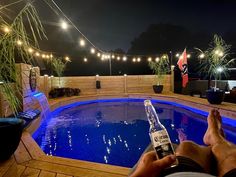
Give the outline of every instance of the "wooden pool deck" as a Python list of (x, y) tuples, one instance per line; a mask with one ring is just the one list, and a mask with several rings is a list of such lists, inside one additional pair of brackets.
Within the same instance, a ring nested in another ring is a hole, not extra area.
[[(8, 160), (4, 162), (0, 162), (0, 177), (73, 177), (123, 177), (128, 175), (130, 169), (123, 167), (95, 163), (58, 157), (54, 157), (45, 155), (31, 136), (31, 134), (24, 130), (21, 141), (16, 151), (12, 157)], [(236, 104), (228, 103), (224, 103), (220, 105), (211, 105), (204, 99), (200, 98), (181, 95), (172, 94), (164, 95), (155, 95), (155, 94), (147, 96), (143, 94), (126, 94), (124, 95), (97, 95), (72, 97), (50, 100), (50, 105), (52, 110), (60, 106), (64, 105), (78, 101), (95, 99), (104, 98), (119, 98), (123, 97), (156, 99), (172, 101), (182, 104), (197, 108), (202, 110), (207, 111), (211, 108), (215, 108), (219, 109), (222, 115), (230, 118), (236, 119)]]
[(32, 138), (30, 134), (25, 131), (22, 136), (21, 141), (16, 151), (12, 157), (8, 160), (4, 162), (0, 163), (0, 176), (3, 177), (73, 177), (122, 177), (126, 176), (129, 172), (129, 168), (120, 167), (116, 166), (102, 164), (83, 161), (64, 158), (56, 157), (49, 156), (45, 155), (36, 143)]

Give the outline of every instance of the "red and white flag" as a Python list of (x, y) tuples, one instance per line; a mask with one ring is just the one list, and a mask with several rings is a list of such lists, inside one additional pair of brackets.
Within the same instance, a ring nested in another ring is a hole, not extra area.
[(186, 86), (188, 82), (188, 72), (187, 57), (186, 49), (185, 47), (184, 51), (180, 57), (177, 63), (177, 65), (178, 65), (181, 72), (182, 78), (182, 87), (186, 87)]

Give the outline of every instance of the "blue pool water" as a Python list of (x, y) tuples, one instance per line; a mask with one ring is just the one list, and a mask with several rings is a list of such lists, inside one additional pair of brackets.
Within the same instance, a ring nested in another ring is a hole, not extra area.
[[(33, 137), (46, 154), (51, 155), (96, 162), (128, 167), (132, 167), (137, 161), (142, 153), (150, 142), (148, 131), (149, 127), (146, 116), (143, 104), (144, 99), (113, 99), (109, 100), (104, 100), (80, 102), (60, 108), (53, 112), (51, 118), (47, 119), (34, 134)], [(206, 120), (207, 113), (180, 104), (162, 101), (152, 100), (153, 103), (162, 122), (168, 130), (172, 142), (178, 144), (183, 140), (192, 140), (200, 144), (203, 144), (202, 138), (207, 127)], [(236, 121), (232, 121), (224, 117), (223, 121), (225, 125), (226, 135), (227, 139), (236, 143), (236, 133), (232, 133), (236, 131)]]

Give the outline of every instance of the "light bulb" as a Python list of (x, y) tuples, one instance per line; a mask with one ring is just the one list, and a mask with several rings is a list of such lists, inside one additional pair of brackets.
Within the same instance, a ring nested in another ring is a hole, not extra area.
[(95, 53), (95, 49), (93, 48), (92, 47), (90, 51), (93, 55)]
[(28, 48), (28, 52), (31, 53), (33, 52), (33, 49), (32, 48)]
[(83, 46), (81, 47), (85, 46), (85, 42), (82, 38), (80, 41), (80, 46)]
[(68, 24), (64, 21), (62, 21), (61, 24), (61, 28), (64, 30), (68, 29)]
[(17, 43), (17, 45), (21, 46), (23, 44), (21, 40), (18, 40)]
[(11, 31), (12, 30), (8, 27), (6, 25), (3, 29), (4, 32), (6, 33), (10, 33)]
[(199, 58), (202, 59), (206, 56), (202, 53), (202, 54), (199, 55)]

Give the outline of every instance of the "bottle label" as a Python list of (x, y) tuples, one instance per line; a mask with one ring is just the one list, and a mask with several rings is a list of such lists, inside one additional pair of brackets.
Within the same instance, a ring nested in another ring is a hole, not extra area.
[(168, 155), (173, 154), (174, 154), (174, 153), (171, 142), (167, 133), (166, 130), (160, 130), (162, 131), (157, 131), (152, 133), (151, 136), (151, 137), (153, 144), (154, 147), (158, 157), (160, 159)]

